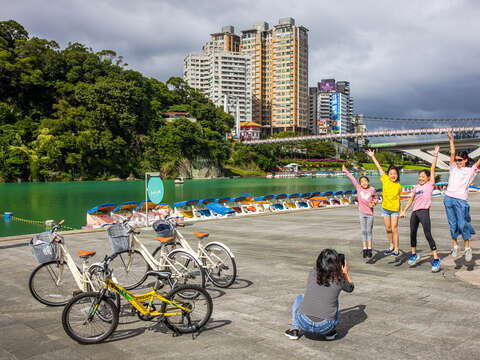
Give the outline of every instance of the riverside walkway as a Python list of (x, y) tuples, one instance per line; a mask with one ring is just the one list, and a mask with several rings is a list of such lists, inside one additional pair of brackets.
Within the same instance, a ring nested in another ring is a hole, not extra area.
[[(236, 254), (240, 279), (229, 289), (209, 288), (214, 301), (214, 313), (207, 329), (194, 339), (189, 335), (174, 337), (158, 323), (140, 321), (136, 316), (122, 315), (118, 329), (106, 342), (98, 345), (82, 346), (68, 338), (61, 325), (61, 308), (48, 308), (33, 299), (28, 290), (28, 277), (36, 264), (29, 247), (23, 246), (26, 240), (0, 241), (0, 359), (143, 359), (147, 358), (180, 359), (443, 359), (478, 359), (480, 355), (480, 289), (473, 282), (480, 284), (480, 275), (476, 264), (480, 259), (480, 241), (473, 241), (474, 256), (472, 264), (465, 264), (463, 258), (455, 260), (445, 257), (442, 272), (434, 275), (430, 272), (429, 249), (419, 230), (419, 250), (424, 257), (418, 266), (409, 269), (404, 255), (397, 259), (377, 254), (372, 265), (361, 260), (357, 208), (346, 207), (202, 222), (180, 229), (191, 240), (193, 231), (210, 232), (210, 239), (225, 242)], [(330, 342), (310, 340), (303, 337), (297, 341), (290, 340), (283, 334), (290, 321), (290, 307), (295, 295), (304, 292), (307, 274), (320, 250), (330, 246), (346, 254), (356, 287), (352, 294), (343, 294), (340, 299), (339, 339)], [(66, 243), (72, 254), (77, 249), (96, 250), (98, 260), (110, 249), (104, 232), (66, 235)], [(448, 226), (441, 199), (435, 198), (431, 212), (434, 236), (443, 258), (447, 255), (450, 244)], [(385, 238), (382, 219), (377, 208), (374, 229), (375, 249), (385, 249)], [(480, 230), (480, 194), (470, 196), (473, 226)], [(400, 221), (400, 242), (402, 250), (409, 251), (408, 219)], [(154, 250), (153, 231), (144, 231), (140, 237)]]

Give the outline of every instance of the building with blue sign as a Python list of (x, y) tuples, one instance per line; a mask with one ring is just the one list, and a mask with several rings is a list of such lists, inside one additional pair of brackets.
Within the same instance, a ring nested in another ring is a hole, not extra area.
[(350, 95), (350, 83), (346, 81), (340, 81), (336, 82), (335, 79), (325, 79), (318, 83), (317, 87), (310, 88), (310, 127), (315, 134), (340, 133), (347, 133), (354, 132), (353, 105), (353, 99)]

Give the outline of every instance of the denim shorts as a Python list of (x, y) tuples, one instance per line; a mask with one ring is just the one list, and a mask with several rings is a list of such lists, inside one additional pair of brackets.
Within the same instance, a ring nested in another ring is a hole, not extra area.
[(382, 207), (381, 213), (382, 217), (399, 217), (399, 211), (393, 211), (386, 209)]

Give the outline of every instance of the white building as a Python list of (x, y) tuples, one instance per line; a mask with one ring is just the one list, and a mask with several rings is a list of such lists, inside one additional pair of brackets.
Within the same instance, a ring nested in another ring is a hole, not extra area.
[(233, 115), (237, 121), (244, 122), (248, 122), (252, 120), (252, 99), (251, 76), (251, 60), (249, 55), (239, 53), (238, 51), (230, 51), (231, 48), (238, 48), (236, 37), (233, 33), (233, 27), (225, 27), (223, 33), (211, 34), (212, 38), (203, 48), (203, 53), (199, 54), (188, 54), (184, 60), (184, 79), (190, 86), (201, 91), (214, 103), (218, 106), (224, 107), (225, 111)]

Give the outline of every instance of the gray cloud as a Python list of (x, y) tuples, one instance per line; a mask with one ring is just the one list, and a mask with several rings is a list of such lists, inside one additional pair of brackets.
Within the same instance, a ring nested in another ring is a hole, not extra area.
[[(392, 0), (297, 1), (293, 7), (291, 1), (242, 0), (233, 2), (213, 1), (140, 0), (135, 2), (106, 0), (98, 2), (52, 0), (48, 2), (37, 0), (9, 1), (3, 0), (2, 13), (4, 19), (14, 19), (23, 24), (32, 35), (56, 40), (63, 46), (70, 42), (81, 42), (95, 50), (112, 49), (124, 57), (130, 68), (164, 81), (171, 76), (181, 76), (184, 56), (190, 52), (198, 52), (211, 33), (219, 30), (222, 25), (233, 24), (237, 32), (263, 20), (275, 25), (280, 17), (290, 16), (309, 29), (310, 59), (310, 83), (313, 85), (322, 78), (334, 77), (339, 80), (350, 80), (356, 112), (374, 115), (441, 117), (480, 116), (480, 104), (477, 99), (480, 88), (480, 70), (478, 66), (480, 51), (478, 44), (480, 2), (464, 0), (414, 0), (401, 2)], [(372, 127), (382, 126), (372, 122)]]

